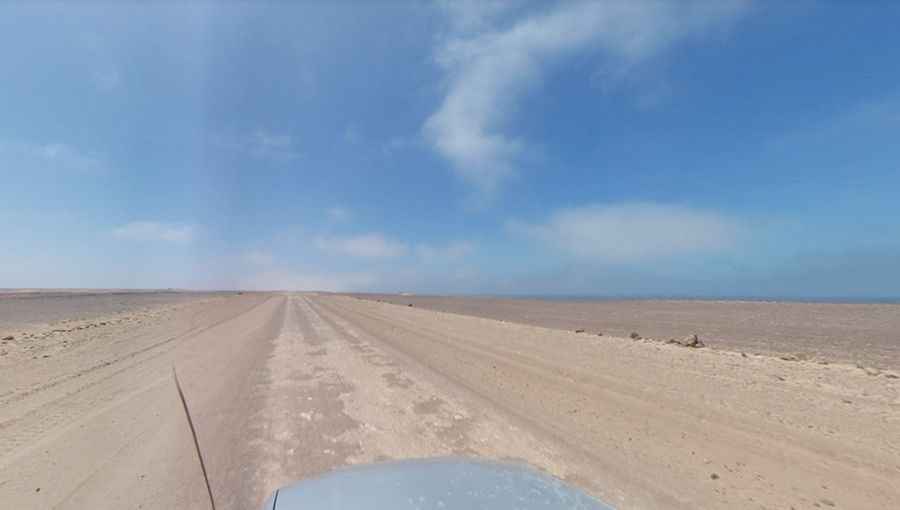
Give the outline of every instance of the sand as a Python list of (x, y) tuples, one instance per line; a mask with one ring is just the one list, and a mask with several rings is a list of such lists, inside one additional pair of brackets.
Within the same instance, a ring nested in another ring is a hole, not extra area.
[(587, 332), (627, 337), (634, 331), (645, 337), (663, 340), (697, 334), (710, 347), (749, 353), (764, 353), (774, 355), (794, 355), (817, 360), (853, 363), (874, 367), (900, 369), (900, 304), (846, 304), (744, 301), (650, 300), (571, 301), (474, 297), (410, 296), (383, 294), (356, 294), (361, 297), (429, 309), (567, 330), (583, 329)]
[(174, 291), (78, 290), (63, 289), (55, 290), (0, 289), (0, 333), (9, 329), (28, 325), (52, 323), (63, 320), (75, 320), (86, 319), (161, 305), (183, 303), (227, 293), (182, 292)]
[(863, 370), (851, 364), (791, 361), (721, 349), (693, 349), (656, 342), (580, 333), (325, 294), (247, 294), (215, 297), (91, 319), (10, 343), (0, 361), (0, 501), (13, 508), (206, 508), (205, 490), (171, 377), (171, 367), (176, 365), (194, 416), (219, 508), (255, 508), (275, 487), (346, 465), (395, 459), (455, 455), (521, 461), (557, 476), (620, 508), (900, 508), (900, 380), (892, 370)]

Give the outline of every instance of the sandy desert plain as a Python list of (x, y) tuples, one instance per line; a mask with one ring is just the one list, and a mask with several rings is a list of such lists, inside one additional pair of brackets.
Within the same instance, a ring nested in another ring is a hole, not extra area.
[[(35, 291), (0, 291), (0, 506), (7, 508), (207, 508), (206, 490), (171, 374), (176, 367), (189, 402), (219, 509), (256, 508), (277, 487), (347, 465), (436, 456), (464, 456), (525, 463), (576, 486), (618, 508), (793, 508), (900, 509), (900, 305), (733, 302), (729, 301), (549, 301), (513, 299), (275, 292)], [(696, 334), (705, 347), (685, 347), (685, 338)]]

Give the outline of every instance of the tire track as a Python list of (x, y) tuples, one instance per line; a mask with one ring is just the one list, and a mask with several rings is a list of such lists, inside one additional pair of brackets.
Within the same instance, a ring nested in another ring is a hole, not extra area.
[[(43, 392), (51, 390), (62, 391), (61, 395), (43, 402), (21, 414), (0, 423), (0, 468), (28, 453), (29, 449), (17, 450), (33, 445), (43, 436), (54, 437), (53, 430), (77, 420), (87, 412), (93, 414), (114, 404), (120, 395), (138, 392), (145, 386), (148, 379), (154, 380), (168, 373), (170, 363), (159, 362), (153, 363), (177, 348), (179, 344), (223, 325), (254, 310), (269, 300), (262, 300), (232, 316), (217, 320), (211, 324), (203, 326), (194, 326), (185, 333), (173, 336), (110, 360), (98, 363), (78, 372), (21, 393), (3, 403), (5, 409), (11, 409), (11, 404), (36, 397)], [(75, 380), (82, 383), (69, 390), (63, 390), (59, 387)], [(91, 379), (94, 374), (98, 378)]]
[[(541, 431), (590, 468), (580, 474), (588, 480), (600, 481), (599, 495), (617, 501), (616, 488), (628, 493), (628, 506), (675, 507), (704, 506), (733, 506), (736, 497), (777, 502), (782, 505), (815, 502), (824, 480), (839, 480), (845, 491), (853, 490), (855, 501), (875, 502), (891, 493), (894, 473), (889, 454), (849, 448), (824, 433), (792, 433), (782, 418), (764, 407), (747, 411), (726, 401), (712, 401), (702, 393), (714, 394), (720, 388), (711, 388), (700, 394), (671, 392), (665, 381), (683, 379), (712, 379), (719, 354), (660, 349), (626, 341), (605, 354), (612, 357), (593, 364), (605, 367), (609, 374), (580, 372), (579, 337), (563, 332), (545, 330), (546, 341), (559, 341), (565, 352), (553, 353), (554, 348), (516, 340), (515, 332), (541, 331), (527, 326), (507, 325), (459, 316), (451, 317), (389, 305), (355, 302), (347, 298), (324, 296), (314, 299), (317, 307), (342, 317), (373, 338), (401, 352), (493, 407), (502, 410), (531, 430)], [(784, 404), (773, 399), (764, 388), (730, 387), (734, 403), (750, 397), (788, 407), (791, 398), (809, 407), (812, 394), (824, 399), (816, 388), (783, 387)], [(707, 460), (698, 454), (718, 457), (730, 481), (713, 484), (692, 482), (693, 491), (684, 491), (684, 481), (709, 479)], [(613, 363), (630, 361), (647, 367), (647, 362), (662, 363), (666, 371), (641, 376)], [(683, 371), (669, 361), (674, 356), (694, 356), (704, 363)], [(800, 478), (786, 476), (786, 457), (790, 460)], [(867, 485), (879, 495), (857, 489)], [(595, 345), (595, 355), (604, 353)]]

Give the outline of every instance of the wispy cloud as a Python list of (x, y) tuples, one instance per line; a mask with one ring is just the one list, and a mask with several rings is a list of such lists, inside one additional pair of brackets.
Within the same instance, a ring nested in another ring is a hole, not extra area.
[(609, 57), (625, 63), (641, 61), (660, 52), (685, 36), (703, 32), (735, 17), (744, 11), (745, 1), (692, 2), (672, 2), (649, 0), (626, 2), (571, 2), (555, 5), (550, 10), (522, 18), (500, 29), (476, 30), (505, 9), (487, 4), (483, 13), (471, 3), (449, 10), (456, 17), (452, 22), (460, 31), (445, 39), (437, 50), (436, 61), (447, 74), (448, 88), (442, 103), (425, 123), (424, 133), (434, 148), (450, 162), (458, 175), (484, 193), (491, 193), (505, 179), (514, 173), (516, 161), (526, 152), (527, 142), (504, 131), (523, 91), (538, 84), (549, 63), (580, 51), (598, 51)]
[(454, 30), (462, 33), (482, 30), (486, 28), (501, 15), (523, 5), (522, 0), (438, 0), (437, 4), (448, 16)]
[(414, 250), (415, 254), (422, 263), (427, 264), (445, 264), (459, 261), (470, 255), (475, 249), (475, 244), (470, 241), (454, 241), (443, 245), (424, 244), (417, 244)]
[[(848, 143), (848, 141), (858, 137), (870, 142), (875, 147), (883, 147), (883, 143), (879, 140), (880, 136), (892, 137), (900, 128), (900, 94), (894, 94), (873, 100), (867, 100), (815, 124), (805, 126), (801, 129), (793, 129), (789, 131), (775, 134), (773, 139), (768, 142), (766, 149), (779, 153), (804, 151), (808, 147), (817, 147), (821, 149), (816, 152), (847, 151), (858, 150), (856, 143)], [(889, 157), (886, 161), (892, 161)]]
[(346, 126), (343, 134), (344, 140), (348, 143), (352, 145), (358, 145), (364, 141), (364, 136), (358, 125), (355, 123), (351, 123)]
[(116, 228), (112, 232), (115, 237), (122, 239), (137, 241), (164, 242), (184, 244), (190, 243), (194, 238), (196, 231), (196, 227), (185, 224), (165, 223), (153, 221), (134, 221)]
[(284, 133), (277, 133), (263, 129), (258, 129), (250, 133), (239, 135), (220, 134), (212, 138), (211, 142), (217, 147), (246, 154), (255, 158), (277, 161), (291, 161), (300, 158), (302, 154), (294, 137)]
[(509, 226), (511, 231), (537, 242), (552, 250), (559, 250), (570, 256), (595, 262), (630, 263), (693, 253), (716, 252), (732, 246), (739, 237), (740, 229), (736, 222), (718, 213), (680, 206), (650, 203), (627, 203), (614, 205), (593, 205), (556, 211), (545, 221), (535, 224), (511, 222)]
[(113, 67), (106, 67), (101, 69), (96, 69), (92, 74), (92, 80), (95, 86), (100, 90), (108, 92), (117, 89), (121, 84), (122, 80), (121, 75), (118, 70)]
[(335, 223), (348, 221), (352, 216), (352, 212), (348, 209), (344, 207), (340, 206), (335, 206), (328, 208), (325, 212), (328, 220)]
[(104, 162), (100, 157), (86, 152), (66, 143), (36, 143), (12, 140), (0, 141), (0, 165), (7, 168), (14, 168), (21, 171), (38, 172), (59, 172), (89, 174), (101, 173), (107, 168)]
[(345, 237), (331, 237), (321, 236), (316, 238), (314, 242), (317, 248), (327, 252), (355, 257), (374, 258), (382, 258), (402, 256), (408, 252), (406, 244), (389, 239), (379, 233), (370, 233), (361, 235)]
[(390, 157), (397, 153), (420, 148), (423, 144), (419, 136), (393, 136), (382, 144), (382, 152), (385, 156)]
[(288, 159), (289, 160), (298, 158), (300, 154), (299, 150), (296, 148), (295, 141), (292, 136), (285, 134), (279, 134), (270, 132), (263, 130), (258, 130), (252, 134), (250, 141), (250, 149), (255, 155), (266, 158)]
[(261, 272), (240, 280), (237, 284), (238, 288), (253, 290), (297, 290), (338, 292), (365, 289), (373, 285), (377, 280), (376, 276), (366, 273), (345, 273), (311, 272), (288, 270), (270, 270)]
[(273, 265), (275, 260), (274, 256), (270, 251), (258, 249), (253, 249), (244, 253), (242, 258), (248, 263), (254, 266), (263, 267), (268, 267)]

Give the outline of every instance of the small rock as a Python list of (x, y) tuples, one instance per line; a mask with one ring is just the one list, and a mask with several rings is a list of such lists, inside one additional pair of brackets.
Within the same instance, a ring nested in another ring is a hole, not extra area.
[(682, 340), (682, 345), (689, 347), (696, 348), (704, 347), (704, 344), (699, 338), (696, 334), (694, 334), (687, 337)]
[(411, 307), (413, 307), (413, 305), (414, 304), (410, 303), (406, 306)]
[(792, 361), (792, 362), (796, 361), (800, 361), (800, 360), (796, 355), (790, 354), (786, 354), (788, 355), (784, 355), (780, 356), (780, 359), (786, 361)]
[(719, 475), (715, 472), (710, 474), (710, 479), (715, 480), (719, 479)]
[(603, 333), (601, 332), (596, 333), (597, 336), (603, 336)]
[(39, 493), (41, 490), (40, 486), (39, 488), (38, 486), (35, 490), (36, 493)]
[(747, 358), (749, 356), (746, 353), (742, 352), (740, 353), (743, 358)]
[(900, 378), (897, 374), (890, 373), (886, 373), (883, 375), (887, 378), (893, 379), (897, 379)]
[(825, 505), (830, 507), (834, 507), (835, 505), (836, 504), (832, 501), (828, 499), (820, 499), (820, 502)]
[(583, 329), (577, 329), (573, 332), (578, 333), (583, 333), (586, 331)]
[(680, 345), (681, 346), (695, 348), (700, 348), (706, 346), (703, 342), (699, 340), (698, 336), (695, 334), (686, 337), (680, 340), (674, 339), (669, 339), (667, 343)]
[(636, 332), (631, 332), (629, 336), (629, 338), (634, 339), (632, 340), (637, 340), (641, 339), (641, 335)]
[(873, 368), (869, 367), (871, 368), (865, 368), (864, 370), (867, 375), (872, 376), (877, 376), (881, 374), (880, 370)]
[(9, 341), (14, 340), (14, 336), (10, 335), (5, 337), (1, 340), (5, 341)]

